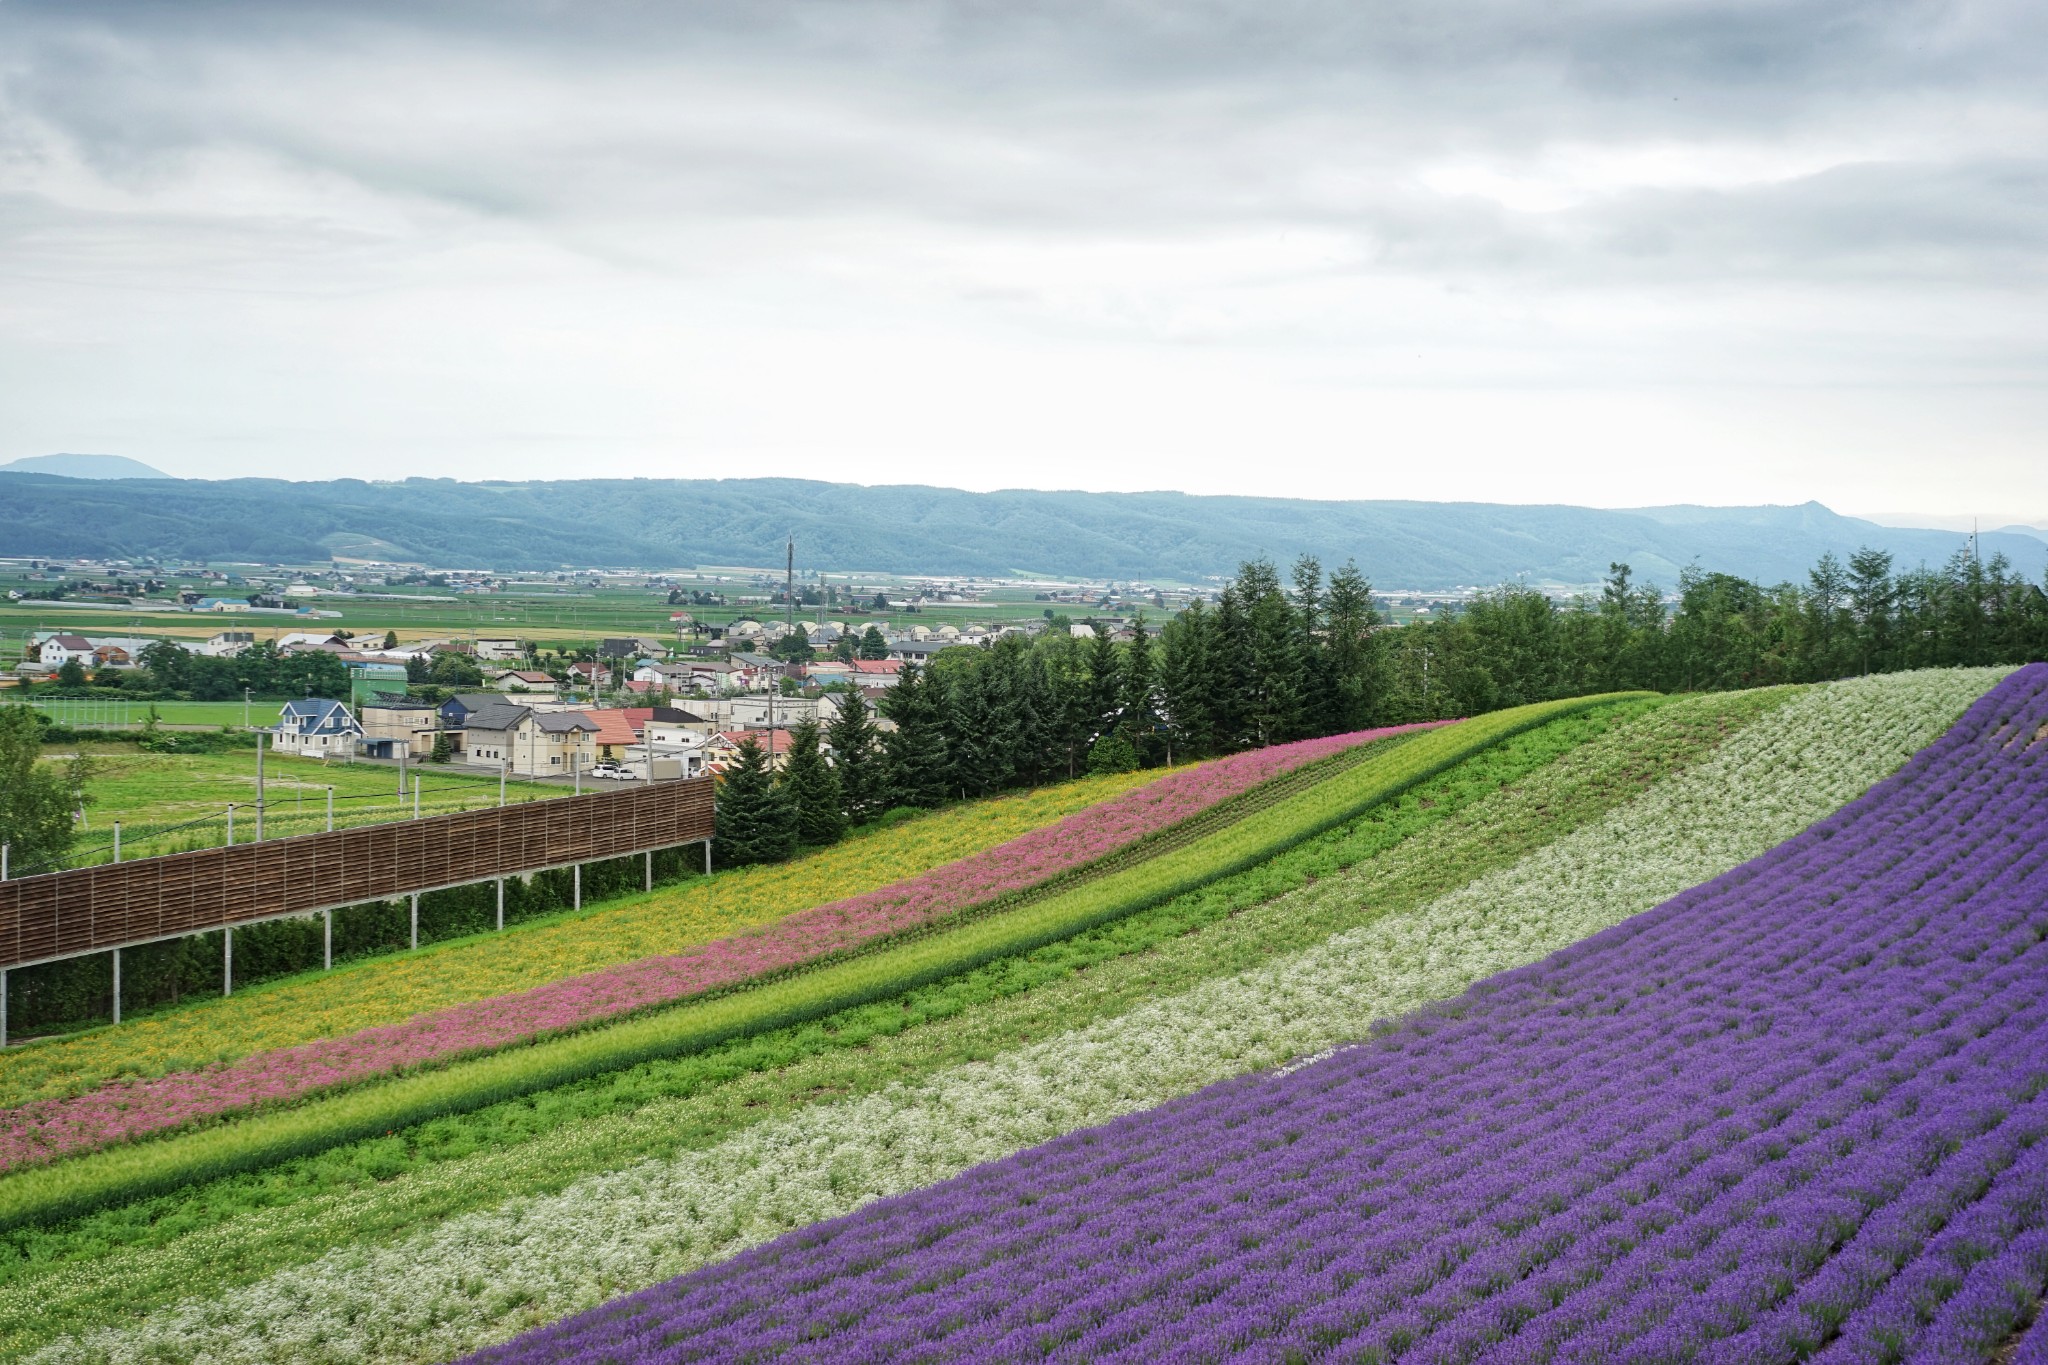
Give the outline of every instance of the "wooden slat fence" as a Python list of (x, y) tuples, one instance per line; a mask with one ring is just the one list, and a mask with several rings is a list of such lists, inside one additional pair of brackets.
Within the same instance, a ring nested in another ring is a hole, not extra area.
[(633, 786), (620, 790), (189, 852), (0, 881), (0, 970), (298, 913), (308, 913), (426, 890), (707, 840), (713, 833), (713, 782), (709, 777)]

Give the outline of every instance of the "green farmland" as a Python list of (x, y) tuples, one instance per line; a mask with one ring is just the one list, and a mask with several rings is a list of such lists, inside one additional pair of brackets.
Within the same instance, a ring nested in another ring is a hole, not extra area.
[[(82, 747), (96, 765), (85, 823), (71, 861), (72, 866), (110, 861), (113, 823), (122, 822), (122, 859), (222, 845), (227, 839), (227, 806), (236, 804), (235, 839), (239, 844), (255, 835), (256, 755), (253, 749), (224, 754), (174, 755), (144, 753), (124, 744)], [(414, 808), (410, 792), (401, 800), (396, 767), (328, 761), (265, 753), (265, 838), (317, 832), (327, 828), (327, 792), (333, 788), (335, 828), (410, 818)], [(419, 814), (443, 814), (495, 805), (499, 794), (498, 779), (452, 767), (419, 764), (408, 771), (420, 780)], [(519, 801), (570, 794), (570, 787), (511, 781), (506, 787), (506, 800)]]

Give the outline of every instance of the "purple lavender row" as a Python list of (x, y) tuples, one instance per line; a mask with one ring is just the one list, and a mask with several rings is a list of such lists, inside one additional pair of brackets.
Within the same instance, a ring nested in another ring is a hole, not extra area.
[(489, 1361), (1371, 1359), (1561, 1361), (1984, 1358), (2026, 1317), (2023, 1287), (2048, 1254), (2048, 745), (2031, 741), (2048, 719), (2048, 666), (2015, 673), (1899, 773), (1839, 813), (1749, 864), (1532, 967), (1504, 974), (1368, 1043), (1291, 1074), (1234, 1081), (809, 1229), (482, 1354)]

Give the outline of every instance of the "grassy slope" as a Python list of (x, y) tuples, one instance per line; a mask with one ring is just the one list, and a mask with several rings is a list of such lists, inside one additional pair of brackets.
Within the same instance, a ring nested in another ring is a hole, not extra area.
[[(1149, 998), (1317, 940), (1360, 919), (1409, 907), (1568, 831), (1688, 761), (1777, 698), (1752, 694), (1629, 709), (1643, 718), (1617, 727), (1618, 712), (1565, 720), (1510, 742), (1360, 821), (1253, 870), (1136, 917), (912, 995), (690, 1058), (653, 1064), (237, 1180), (95, 1217), (50, 1234), (15, 1234), (18, 1251), (38, 1259), (84, 1260), (50, 1276), (21, 1267), (0, 1297), (0, 1330), (20, 1331), (27, 1298), (71, 1324), (98, 1319), (112, 1302), (159, 1301), (213, 1284), (238, 1282), (344, 1242), (381, 1238), (501, 1197), (507, 1189), (552, 1190), (581, 1174), (713, 1142), (741, 1128), (808, 1104), (865, 1092), (1117, 1013)], [(1306, 918), (1260, 902), (1321, 875), (1373, 857), (1368, 904)], [(132, 1243), (102, 1267), (100, 1252)], [(109, 1294), (116, 1264), (122, 1291)]]
[(1339, 769), (1323, 781), (1200, 838), (1170, 857), (1142, 861), (1043, 901), (881, 945), (870, 953), (816, 965), (731, 994), (695, 999), (616, 1022), (132, 1145), (104, 1149), (48, 1166), (23, 1169), (0, 1181), (0, 1225), (38, 1224), (281, 1161), (662, 1058), (684, 1055), (899, 994), (1118, 920), (1279, 855), (1515, 735), (1560, 717), (1649, 697), (1638, 692), (1513, 708), (1403, 740), (1376, 759)]
[[(80, 836), (81, 848), (107, 843), (114, 820), (123, 822), (123, 859), (223, 844), (225, 806), (237, 804), (236, 839), (245, 843), (254, 836), (255, 751), (190, 755), (149, 754), (128, 745), (84, 746), (98, 770), (90, 785), (89, 829)], [(336, 827), (410, 818), (412, 797), (398, 798), (396, 770), (373, 765), (330, 764), (290, 755), (265, 755), (266, 836), (271, 838), (317, 832), (326, 828), (326, 791), (334, 787)], [(442, 814), (497, 805), (498, 779), (452, 766), (421, 765), (420, 813)], [(509, 802), (568, 795), (572, 788), (510, 781), (506, 793)], [(209, 823), (173, 830), (195, 820)]]
[(229, 998), (203, 1001), (179, 1011), (0, 1054), (0, 1105), (80, 1092), (118, 1075), (156, 1075), (406, 1018), (434, 1008), (487, 997), (714, 939), (823, 901), (870, 890), (982, 850), (1163, 775), (1154, 772), (1085, 779), (1028, 793), (954, 807), (890, 827), (873, 830), (788, 864), (738, 870), (489, 934), (263, 984)]

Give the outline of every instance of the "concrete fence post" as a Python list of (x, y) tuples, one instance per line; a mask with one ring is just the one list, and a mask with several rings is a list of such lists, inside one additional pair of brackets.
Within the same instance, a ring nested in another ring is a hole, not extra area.
[(323, 970), (332, 970), (332, 909), (323, 912)]
[(419, 894), (415, 892), (410, 895), (410, 946), (413, 950), (418, 948)]
[(121, 1021), (122, 987), (122, 950), (118, 947), (112, 950), (112, 1023), (118, 1025)]
[(233, 927), (224, 927), (223, 986), (223, 997), (231, 995), (232, 987), (232, 955)]

